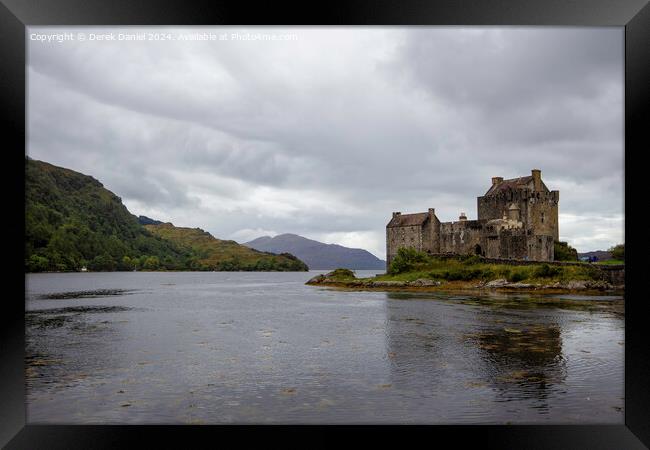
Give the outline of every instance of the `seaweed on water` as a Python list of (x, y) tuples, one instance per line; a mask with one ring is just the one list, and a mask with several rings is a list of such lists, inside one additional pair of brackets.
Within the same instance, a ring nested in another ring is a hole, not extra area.
[(41, 316), (59, 314), (97, 313), (102, 313), (123, 312), (133, 310), (136, 308), (120, 306), (86, 305), (88, 306), (78, 306), (49, 309), (27, 311), (25, 314), (28, 319), (32, 316)]
[(43, 294), (38, 297), (40, 299), (66, 299), (89, 298), (112, 296), (127, 295), (135, 290), (117, 289), (99, 289), (97, 290), (89, 290), (79, 291), (63, 292)]
[(54, 315), (54, 316), (47, 314), (35, 314), (30, 312), (26, 314), (25, 318), (27, 327), (42, 329), (58, 328), (62, 326), (69, 320), (70, 320), (70, 316), (66, 315)]
[(136, 309), (120, 306), (78, 306), (76, 307), (69, 307), (41, 310), (34, 310), (25, 312), (25, 323), (28, 328), (37, 329), (50, 329), (59, 328), (69, 323), (78, 315), (84, 313), (107, 313), (122, 312)]

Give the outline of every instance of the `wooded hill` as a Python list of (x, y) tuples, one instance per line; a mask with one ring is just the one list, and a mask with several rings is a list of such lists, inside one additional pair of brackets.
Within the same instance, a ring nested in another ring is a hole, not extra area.
[(258, 252), (230, 241), (222, 241), (198, 229), (177, 228), (170, 224), (143, 226), (135, 215), (131, 214), (118, 196), (108, 190), (93, 177), (47, 163), (26, 158), (25, 211), (25, 271), (30, 272), (53, 271), (76, 271), (84, 267), (97, 271), (132, 270), (307, 270), (306, 265), (292, 255), (276, 255)]
[(153, 234), (166, 240), (191, 253), (195, 266), (212, 270), (229, 270), (266, 271), (274, 270), (287, 271), (305, 271), (309, 269), (301, 260), (289, 253), (276, 254), (252, 249), (231, 240), (221, 240), (214, 237), (209, 233), (199, 228), (188, 228), (176, 227), (170, 223), (145, 225), (145, 228)]

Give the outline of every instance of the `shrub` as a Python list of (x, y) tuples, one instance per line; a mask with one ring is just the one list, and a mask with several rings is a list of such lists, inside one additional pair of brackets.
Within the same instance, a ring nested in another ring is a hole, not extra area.
[(486, 269), (482, 271), (481, 276), (482, 279), (487, 280), (493, 279), (495, 277), (495, 273), (493, 270), (489, 269)]
[(461, 271), (459, 270), (454, 270), (450, 271), (444, 271), (441, 275), (442, 278), (449, 281), (454, 281), (463, 279), (463, 275)]
[(115, 270), (116, 265), (114, 260), (107, 254), (102, 254), (104, 255), (99, 255), (94, 258), (90, 261), (88, 265), (89, 265), (88, 269), (95, 271), (111, 271)]
[(550, 278), (562, 274), (562, 269), (558, 267), (552, 267), (547, 264), (543, 264), (535, 269), (533, 273), (535, 277), (540, 278)]
[(484, 272), (479, 269), (468, 269), (463, 268), (459, 269), (454, 269), (445, 271), (441, 273), (438, 277), (449, 281), (457, 281), (459, 280), (468, 281), (476, 279), (481, 278)]
[(340, 278), (355, 278), (355, 276), (354, 272), (348, 269), (344, 268), (338, 268), (331, 272), (326, 275), (327, 277)]
[(591, 266), (587, 268), (587, 273), (586, 273), (588, 277), (594, 280), (599, 280), (602, 278), (603, 274), (598, 268)]
[(512, 271), (508, 278), (506, 279), (510, 282), (518, 282), (523, 280), (527, 278), (525, 273), (521, 271), (514, 271), (513, 273)]
[(31, 255), (28, 260), (26, 266), (28, 272), (40, 272), (48, 270), (49, 266), (49, 260), (45, 257), (40, 256), (36, 255)]
[(480, 278), (482, 274), (482, 270), (478, 269), (474, 269), (472, 270), (466, 270), (465, 273), (465, 280), (471, 280)]
[(468, 257), (463, 261), (464, 266), (465, 265), (473, 265), (477, 264), (481, 262), (481, 258), (477, 255), (473, 255)]
[(554, 260), (559, 261), (578, 261), (578, 255), (577, 250), (572, 247), (566, 242), (562, 242), (556, 241), (554, 244)]
[(619, 244), (609, 249), (608, 251), (611, 252), (612, 258), (618, 260), (624, 260), (624, 255), (625, 251), (624, 244)]
[(390, 274), (397, 274), (407, 272), (413, 269), (416, 264), (428, 262), (429, 258), (427, 254), (416, 250), (412, 248), (400, 248), (397, 254), (391, 262), (388, 272)]

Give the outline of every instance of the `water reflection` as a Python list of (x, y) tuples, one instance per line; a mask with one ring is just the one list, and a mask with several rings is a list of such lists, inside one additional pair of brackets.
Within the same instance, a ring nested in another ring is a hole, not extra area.
[[(303, 285), (310, 274), (210, 273), (132, 273), (123, 274), (48, 274), (32, 277), (26, 311), (28, 419), (30, 423), (545, 423), (623, 423), (623, 302), (619, 299), (568, 298), (430, 293), (362, 292), (321, 289)], [(130, 295), (109, 295), (118, 289)]]
[(566, 367), (562, 352), (561, 330), (558, 324), (544, 324), (526, 324), (518, 328), (497, 327), (467, 336), (468, 343), (477, 347), (481, 358), (485, 364), (483, 374), (485, 381), (498, 390), (497, 402), (523, 399), (537, 400), (533, 407), (548, 413), (548, 397), (555, 394), (551, 391), (557, 386), (562, 384), (566, 377)]
[[(621, 311), (623, 302), (618, 298), (616, 304), (606, 300), (593, 301), (582, 299), (582, 303), (575, 300), (550, 297), (533, 298), (514, 295), (495, 294), (477, 297), (452, 294), (386, 293), (389, 302), (387, 326), (387, 351), (391, 359), (391, 377), (394, 388), (407, 387), (420, 383), (422, 396), (440, 400), (440, 392), (454, 392), (454, 400), (468, 416), (482, 422), (494, 412), (496, 404), (503, 403), (515, 421), (534, 422), (536, 417), (557, 413), (558, 405), (564, 405), (572, 411), (588, 407), (582, 402), (601, 396), (603, 401), (611, 402), (611, 410), (621, 411), (622, 361), (618, 367), (603, 357), (616, 349), (611, 342), (611, 336), (622, 337)], [(607, 361), (602, 370), (621, 383), (620, 390), (612, 386), (611, 380), (605, 382), (608, 392), (585, 395), (583, 390), (574, 387), (593, 383), (599, 377), (593, 365)], [(609, 325), (588, 340), (601, 319)], [(565, 338), (570, 342), (569, 349), (564, 346)], [(582, 413), (577, 413), (570, 418), (580, 417)], [(576, 341), (582, 348), (576, 351)], [(569, 380), (569, 367), (573, 374)]]

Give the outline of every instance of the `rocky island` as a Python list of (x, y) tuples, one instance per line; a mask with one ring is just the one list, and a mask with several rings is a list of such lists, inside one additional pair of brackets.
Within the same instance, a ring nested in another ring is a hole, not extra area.
[(559, 241), (558, 191), (548, 189), (541, 177), (541, 169), (531, 169), (531, 175), (509, 179), (493, 176), (491, 185), (483, 196), (477, 198), (478, 219), (470, 221), (462, 211), (457, 222), (440, 222), (433, 207), (426, 212), (406, 214), (395, 211), (386, 226), (387, 273), (368, 278), (357, 278), (351, 270), (342, 268), (312, 278), (306, 284), (359, 289), (442, 290), (506, 290), (556, 292), (576, 291), (601, 293), (605, 291), (619, 292), (624, 290), (624, 264), (599, 265), (578, 261), (577, 252), (566, 243)]
[(487, 290), (555, 293), (578, 291), (582, 293), (596, 293), (611, 292), (620, 293), (624, 291), (624, 266), (601, 266), (585, 263), (566, 263), (560, 262), (528, 263), (520, 261), (506, 261), (498, 262), (477, 256), (466, 256), (432, 257), (412, 249), (400, 249), (389, 269), (388, 273), (366, 278), (357, 278), (352, 270), (340, 268), (326, 274), (320, 274), (310, 279), (306, 284), (343, 288), (367, 290), (423, 290), (427, 291), (472, 290)]

